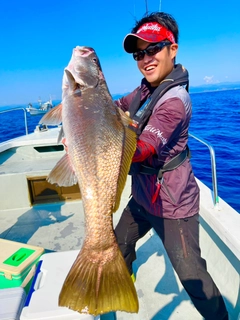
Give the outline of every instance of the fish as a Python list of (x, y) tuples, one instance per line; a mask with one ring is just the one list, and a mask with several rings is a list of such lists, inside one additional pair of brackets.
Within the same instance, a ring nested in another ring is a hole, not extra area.
[(131, 120), (124, 112), (115, 105), (108, 88), (97, 54), (93, 48), (82, 46), (76, 46), (73, 50), (71, 59), (64, 71), (62, 83), (62, 102), (43, 116), (40, 122), (49, 125), (57, 125), (62, 123), (59, 140), (64, 137), (67, 142), (67, 151), (51, 171), (48, 177), (48, 182), (62, 186), (68, 186), (78, 183), (84, 211), (85, 223), (85, 232), (84, 243), (63, 284), (59, 297), (59, 306), (64, 306), (80, 313), (91, 314), (95, 316), (113, 311), (123, 311), (131, 313), (137, 313), (139, 308), (138, 299), (135, 287), (117, 243), (113, 228), (113, 214), (119, 207), (122, 192), (124, 188), (131, 163), (136, 147), (137, 140), (136, 135), (129, 127)]

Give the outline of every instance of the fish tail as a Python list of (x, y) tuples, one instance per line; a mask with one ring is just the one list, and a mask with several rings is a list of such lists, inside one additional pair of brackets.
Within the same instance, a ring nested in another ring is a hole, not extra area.
[(138, 297), (133, 282), (129, 273), (122, 255), (117, 246), (116, 245), (117, 251), (112, 260), (107, 262), (108, 257), (104, 257), (98, 261), (93, 261), (89, 256), (89, 251), (82, 249), (72, 267), (63, 285), (59, 298), (59, 305), (67, 307), (75, 311), (95, 315), (102, 314), (117, 310), (129, 312), (131, 313), (138, 312)]

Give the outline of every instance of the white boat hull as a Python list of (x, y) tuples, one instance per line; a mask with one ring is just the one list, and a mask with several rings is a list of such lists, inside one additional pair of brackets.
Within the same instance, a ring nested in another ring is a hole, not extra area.
[(44, 114), (48, 112), (48, 110), (33, 109), (31, 109), (27, 108), (27, 111), (32, 115), (39, 115)]

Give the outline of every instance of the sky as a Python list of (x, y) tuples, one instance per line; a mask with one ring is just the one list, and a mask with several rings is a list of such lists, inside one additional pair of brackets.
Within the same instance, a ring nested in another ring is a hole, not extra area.
[(130, 92), (139, 85), (142, 77), (131, 54), (125, 52), (122, 45), (125, 35), (130, 32), (136, 21), (142, 18), (145, 12), (161, 11), (169, 13), (177, 20), (180, 32), (177, 62), (182, 64), (188, 69), (190, 76), (190, 87), (221, 82), (233, 82), (240, 81), (240, 25), (239, 21), (240, 1), (236, 0), (223, 1), (219, 0), (124, 0), (67, 0), (0, 0), (0, 106), (16, 104), (26, 104), (37, 101), (40, 97), (43, 101), (48, 100), (50, 96), (55, 100), (61, 99), (61, 87), (63, 72), (71, 57), (73, 48), (77, 46), (89, 46), (95, 49), (100, 61), (111, 94), (119, 94)]

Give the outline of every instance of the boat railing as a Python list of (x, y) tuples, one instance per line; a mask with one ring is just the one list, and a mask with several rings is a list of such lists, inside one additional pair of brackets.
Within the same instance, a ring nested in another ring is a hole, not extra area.
[[(216, 164), (215, 152), (214, 149), (211, 144), (200, 138), (190, 133), (189, 132), (189, 136), (193, 138), (203, 144), (207, 146), (210, 152), (211, 162), (212, 182), (213, 188), (214, 204), (215, 208), (219, 203), (218, 191), (217, 184)], [(11, 111), (22, 110), (24, 111), (24, 115), (25, 129), (26, 135), (28, 135), (27, 113), (26, 109), (21, 107), (19, 108), (9, 109), (0, 111), (0, 113), (10, 112)]]
[(214, 149), (211, 144), (200, 138), (190, 133), (189, 132), (189, 136), (193, 138), (203, 144), (207, 146), (210, 152), (211, 162), (212, 181), (213, 191), (213, 198), (214, 206), (217, 207), (218, 207), (219, 203), (218, 190), (217, 185), (217, 181), (216, 164), (216, 160), (215, 153)]
[(28, 134), (28, 128), (27, 117), (27, 113), (26, 109), (22, 107), (18, 107), (18, 108), (3, 110), (0, 111), (0, 113), (11, 112), (9, 111), (23, 110), (24, 112), (24, 116), (25, 130), (27, 136)]

